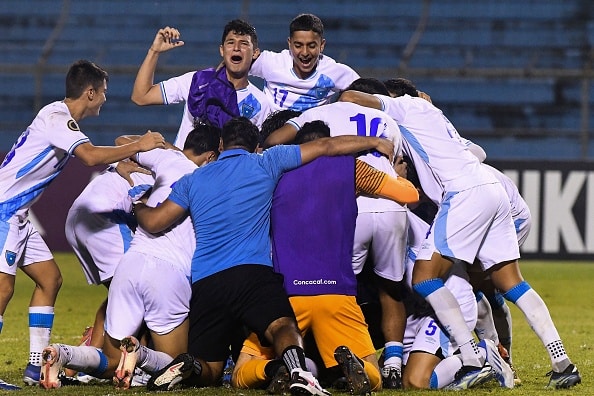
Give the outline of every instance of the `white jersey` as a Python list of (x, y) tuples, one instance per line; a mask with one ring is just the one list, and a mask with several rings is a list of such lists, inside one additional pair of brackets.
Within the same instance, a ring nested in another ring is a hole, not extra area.
[(109, 167), (90, 182), (72, 204), (66, 219), (65, 230), (66, 238), (80, 261), (85, 275), (89, 284), (100, 284), (110, 280), (121, 258), (130, 245), (136, 225), (136, 221), (131, 213), (132, 202), (142, 196), (146, 191), (152, 187), (154, 181), (152, 176), (136, 172), (129, 175), (135, 185), (131, 187), (127, 181), (117, 173), (113, 167)]
[[(337, 102), (309, 109), (299, 116), (287, 121), (299, 130), (305, 123), (316, 120), (322, 120), (328, 125), (332, 136), (347, 135), (370, 136), (384, 137), (392, 141), (395, 147), (394, 155), (399, 156), (402, 152), (402, 139), (397, 124), (384, 112), (348, 102)], [(395, 211), (405, 211), (403, 206), (389, 199), (359, 195), (357, 198), (358, 212), (363, 213)], [(398, 177), (389, 159), (376, 152), (359, 156), (358, 158), (393, 177)]]
[(424, 192), (434, 202), (439, 205), (445, 192), (459, 192), (482, 184), (497, 183), (497, 179), (489, 172), (482, 168), (479, 161), (468, 149), (464, 141), (450, 122), (439, 109), (426, 100), (405, 95), (397, 98), (381, 95), (374, 95), (382, 101), (384, 111), (398, 123), (404, 141), (403, 146), (404, 150), (412, 159)]
[[(150, 255), (180, 266), (190, 279), (190, 265), (195, 247), (195, 240), (194, 231), (190, 217), (186, 216), (183, 220), (165, 231), (155, 234), (148, 233), (139, 226), (128, 250)], [(136, 157), (138, 163), (152, 170), (155, 177), (155, 184), (147, 202), (148, 206), (155, 207), (167, 199), (175, 182), (185, 174), (193, 172), (198, 167), (180, 151), (175, 150), (155, 149), (147, 152), (138, 153)]]
[(355, 80), (359, 78), (358, 74), (348, 66), (337, 62), (328, 56), (321, 54), (316, 68), (313, 74), (305, 79), (299, 78), (295, 73), (293, 67), (293, 59), (289, 50), (284, 50), (279, 53), (270, 51), (262, 51), (250, 69), (250, 74), (261, 78), (265, 80), (264, 92), (269, 99), (274, 110), (288, 109), (302, 111), (326, 103), (333, 94), (345, 89)]
[(260, 129), (264, 121), (272, 111), (272, 107), (268, 98), (262, 91), (250, 82), (247, 87), (236, 91), (240, 116), (247, 117), (255, 125)]
[[(194, 129), (194, 118), (188, 109), (187, 102), (193, 77), (196, 72), (194, 71), (160, 82), (160, 87), (164, 104), (167, 105), (185, 102), (183, 115), (174, 144), (178, 148), (183, 148), (186, 139), (190, 131)], [(271, 107), (267, 98), (262, 91), (249, 82), (247, 87), (236, 91), (238, 104), (239, 114), (247, 118), (260, 128), (263, 121), (271, 111)]]
[(28, 210), (54, 178), (58, 176), (77, 146), (90, 140), (81, 132), (76, 122), (72, 117), (66, 104), (60, 101), (56, 101), (43, 107), (29, 126), (20, 136), (0, 166), (0, 220), (15, 224), (19, 224), (27, 221)]

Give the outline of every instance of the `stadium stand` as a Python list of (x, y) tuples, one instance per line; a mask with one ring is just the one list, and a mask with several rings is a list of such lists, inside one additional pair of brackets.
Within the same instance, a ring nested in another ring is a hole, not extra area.
[(80, 58), (91, 59), (109, 71), (111, 79), (103, 117), (83, 121), (83, 128), (98, 144), (110, 144), (119, 133), (139, 133), (147, 129), (160, 130), (173, 139), (182, 112), (160, 107), (139, 109), (129, 99), (135, 73), (157, 29), (168, 24), (179, 28), (187, 46), (160, 58), (157, 80), (195, 69), (216, 65), (219, 59), (218, 46), (222, 27), (229, 20), (241, 16), (256, 25), (262, 49), (280, 50), (285, 48), (289, 21), (300, 12), (313, 12), (325, 22), (328, 55), (351, 66), (362, 75), (381, 79), (402, 76), (409, 78), (430, 95), (463, 135), (484, 146), (491, 158), (588, 158), (594, 156), (594, 145), (589, 143), (589, 131), (594, 123), (592, 80), (594, 29), (594, 3), (587, 0), (520, 2), (513, 0), (488, 0), (471, 3), (463, 0), (419, 1), (358, 1), (352, 0), (282, 1), (178, 0), (174, 2), (62, 0), (7, 0), (0, 3), (0, 32), (4, 39), (0, 44), (0, 80), (4, 89), (0, 93), (0, 151), (7, 151), (40, 105), (62, 98), (64, 73), (71, 62)]

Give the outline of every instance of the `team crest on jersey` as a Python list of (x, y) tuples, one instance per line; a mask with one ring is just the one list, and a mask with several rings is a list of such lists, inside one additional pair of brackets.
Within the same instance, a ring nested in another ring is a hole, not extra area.
[(68, 121), (67, 125), (70, 130), (75, 131), (80, 131), (78, 124), (73, 120), (72, 119)]
[(16, 262), (16, 256), (17, 256), (15, 252), (12, 252), (7, 250), (5, 253), (5, 257), (6, 261), (10, 267), (11, 266), (15, 264), (14, 263)]

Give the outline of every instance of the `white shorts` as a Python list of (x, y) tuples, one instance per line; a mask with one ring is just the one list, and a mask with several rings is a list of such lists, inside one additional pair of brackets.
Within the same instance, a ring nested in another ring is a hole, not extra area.
[(444, 358), (452, 355), (456, 349), (451, 343), (449, 338), (438, 325), (435, 319), (426, 316), (417, 318), (410, 316), (407, 319), (403, 343), (403, 354), (402, 361), (405, 366), (411, 352), (423, 352), (434, 355), (440, 353)]
[(445, 257), (455, 258), (472, 264), (476, 257), (481, 261), (484, 271), (499, 263), (518, 259), (520, 255), (515, 228), (511, 217), (509, 199), (503, 187), (498, 183), (482, 185), (456, 193), (447, 193), (441, 204), (431, 228), (434, 238), (435, 249), (432, 249), (430, 244), (421, 246), (417, 259), (424, 260), (429, 260), (435, 250)]
[(132, 230), (126, 224), (117, 224), (100, 215), (83, 210), (69, 211), (66, 221), (65, 230), (66, 238), (79, 260), (88, 283), (98, 285), (109, 281), (113, 276), (114, 272), (133, 236)]
[(19, 225), (4, 222), (0, 222), (0, 243), (1, 247), (0, 272), (12, 275), (16, 275), (17, 268), (44, 261), (52, 260), (53, 256), (42, 237), (29, 220)]
[(396, 211), (392, 212), (358, 213), (355, 231), (352, 265), (355, 274), (359, 274), (362, 270), (368, 256), (370, 252), (374, 265), (374, 272), (380, 277), (397, 282), (403, 280), (407, 243), (407, 237), (408, 219), (406, 211)]
[(167, 334), (180, 325), (188, 316), (191, 293), (191, 285), (183, 270), (174, 264), (145, 254), (129, 251), (123, 257), (114, 274), (109, 290), (105, 326), (105, 330), (111, 337), (118, 339), (137, 334), (144, 321), (150, 330), (160, 335)]

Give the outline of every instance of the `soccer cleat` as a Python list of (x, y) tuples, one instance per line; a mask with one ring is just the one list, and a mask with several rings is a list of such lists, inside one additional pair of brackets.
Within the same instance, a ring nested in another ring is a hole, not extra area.
[(152, 391), (158, 391), (173, 390), (178, 383), (190, 376), (192, 371), (194, 368), (194, 359), (189, 353), (184, 353), (179, 355), (169, 364), (151, 377), (147, 384), (147, 390)]
[(52, 389), (61, 387), (61, 382), (58, 376), (62, 370), (63, 364), (60, 358), (60, 349), (57, 344), (53, 344), (43, 349), (42, 354), (42, 368), (41, 368), (39, 384), (43, 389)]
[(5, 391), (9, 391), (20, 390), (21, 388), (19, 386), (8, 383), (0, 379), (0, 390)]
[(117, 389), (130, 389), (131, 381), (135, 371), (138, 354), (137, 352), (140, 346), (138, 341), (134, 336), (129, 336), (122, 339), (120, 343), (120, 348), (121, 354), (119, 363), (114, 373), (113, 383)]
[(489, 381), (494, 378), (492, 369), (488, 363), (487, 363), (481, 368), (469, 366), (464, 366), (456, 373), (454, 381), (443, 388), (445, 390), (463, 390), (476, 387)]
[(494, 342), (488, 339), (483, 339), (477, 345), (480, 347), (485, 349), (486, 353), (486, 360), (490, 365), (493, 371), (494, 376), (503, 388), (514, 388), (514, 375), (510, 366), (502, 358), (497, 347)]
[(581, 377), (577, 368), (574, 364), (570, 364), (563, 372), (550, 372), (551, 377), (547, 388), (564, 389), (569, 388), (581, 383)]
[(266, 389), (267, 393), (273, 395), (284, 395), (289, 394), (290, 378), (286, 367), (284, 364), (279, 366), (279, 367)]
[(150, 378), (150, 375), (140, 368), (136, 366), (132, 380), (130, 384), (131, 387), (146, 386)]
[(371, 387), (369, 378), (362, 365), (349, 349), (347, 346), (340, 346), (335, 349), (334, 355), (335, 359), (342, 370), (348, 382), (351, 394), (356, 395), (366, 395), (371, 394)]
[[(83, 332), (82, 335), (81, 339), (78, 345), (81, 346), (90, 346), (90, 343), (93, 332), (93, 327), (91, 326), (87, 326)], [(76, 370), (64, 368), (64, 372), (65, 376), (70, 377), (77, 377), (77, 373)]]
[(402, 389), (402, 381), (401, 372), (395, 367), (386, 366), (381, 369), (382, 385), (384, 389)]
[(35, 386), (39, 385), (40, 374), (41, 368), (40, 366), (36, 366), (30, 363), (28, 363), (24, 372), (23, 379), (24, 384), (30, 386)]
[(326, 396), (331, 395), (330, 393), (321, 387), (317, 380), (312, 373), (304, 370), (300, 368), (296, 368), (291, 371), (291, 378), (289, 387), (290, 391), (293, 396), (299, 396), (303, 395), (306, 396), (310, 395), (321, 396)]
[(222, 381), (222, 386), (226, 388), (231, 388), (232, 377), (235, 366), (235, 362), (233, 361), (232, 356), (229, 356), (226, 361), (226, 362), (225, 366), (223, 370)]

